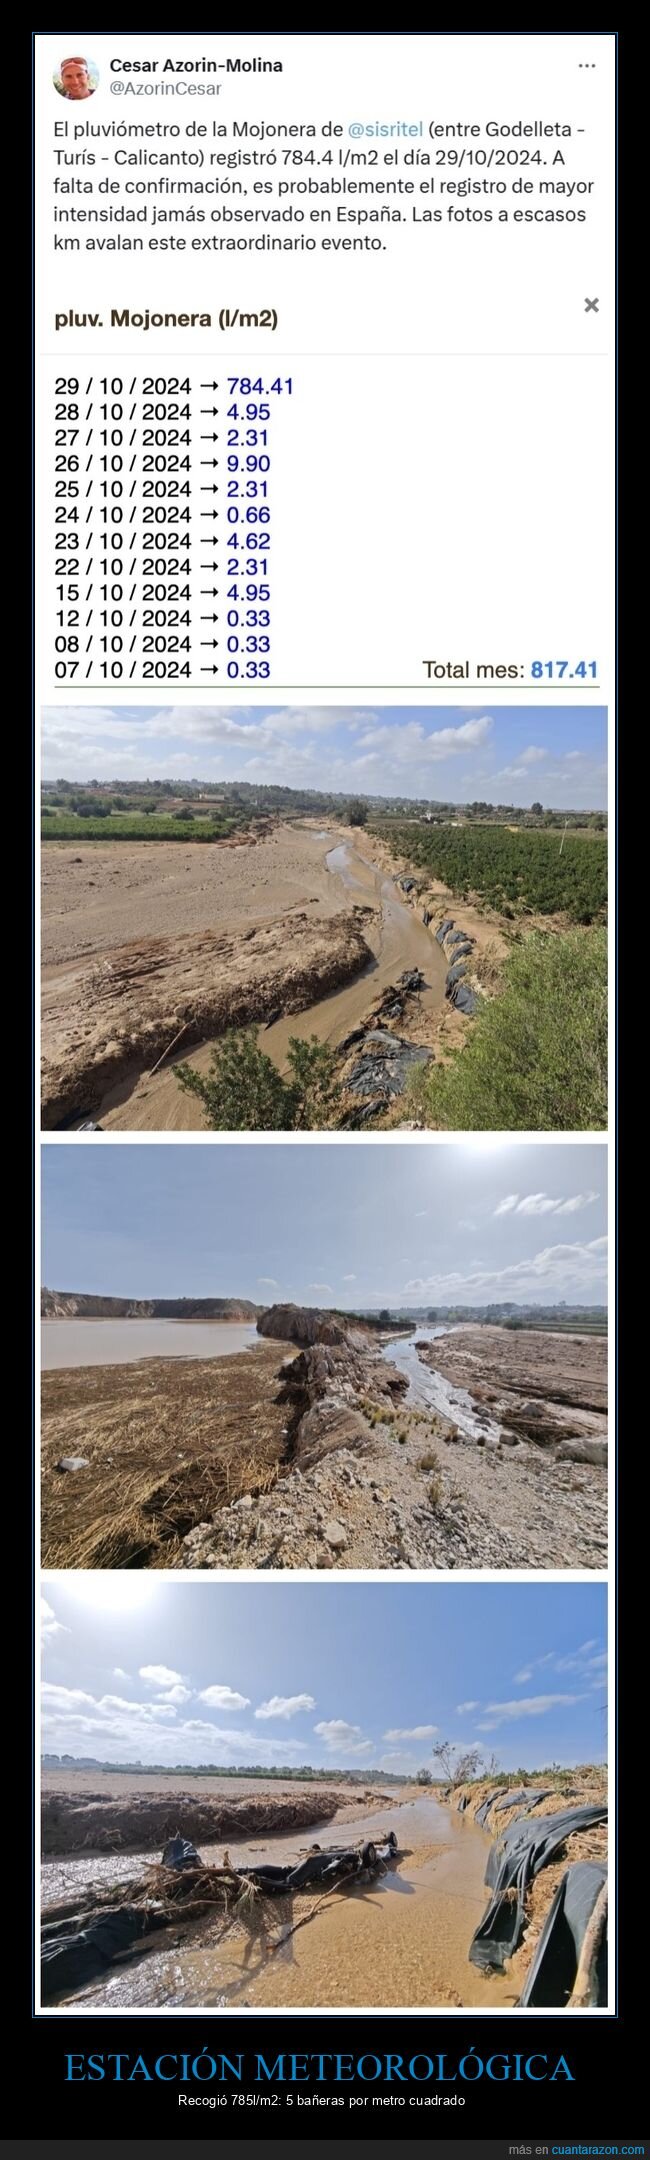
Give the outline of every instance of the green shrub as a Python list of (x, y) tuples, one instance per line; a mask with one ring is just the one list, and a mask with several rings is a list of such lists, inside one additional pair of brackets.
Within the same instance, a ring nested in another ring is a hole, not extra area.
[(285, 1131), (330, 1128), (335, 1124), (339, 1103), (334, 1056), (328, 1045), (313, 1037), (306, 1041), (291, 1037), (288, 1050), (289, 1079), (282, 1076), (268, 1055), (259, 1048), (256, 1030), (239, 1030), (231, 1033), (212, 1051), (210, 1073), (205, 1077), (185, 1062), (173, 1069), (181, 1089), (198, 1097), (203, 1107), (208, 1128), (220, 1131)]
[(430, 1066), (413, 1077), (409, 1091), (412, 1106), (429, 1126), (452, 1130), (603, 1130), (607, 1122), (607, 943), (604, 929), (556, 935), (533, 934), (509, 955), (505, 966), (503, 994), (483, 1005), (463, 1045), (447, 1066)]

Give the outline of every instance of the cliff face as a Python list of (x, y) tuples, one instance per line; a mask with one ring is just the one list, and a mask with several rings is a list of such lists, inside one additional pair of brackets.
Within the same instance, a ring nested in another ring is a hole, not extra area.
[(333, 1316), (317, 1309), (303, 1308), (290, 1304), (275, 1304), (263, 1312), (257, 1323), (258, 1334), (280, 1340), (293, 1342), (303, 1347), (310, 1347), (318, 1343), (342, 1346), (347, 1340), (345, 1329)]
[(177, 1299), (130, 1300), (116, 1297), (106, 1297), (85, 1293), (66, 1293), (43, 1288), (41, 1294), (41, 1318), (149, 1319), (222, 1320), (236, 1322), (255, 1322), (264, 1309), (245, 1299), (212, 1298), (202, 1299), (181, 1298)]

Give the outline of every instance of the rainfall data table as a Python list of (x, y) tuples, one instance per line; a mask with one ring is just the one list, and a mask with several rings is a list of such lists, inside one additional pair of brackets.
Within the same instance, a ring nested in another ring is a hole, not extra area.
[[(596, 681), (573, 672), (581, 658), (590, 665), (598, 643), (576, 650), (574, 624), (594, 618), (593, 589), (573, 523), (531, 492), (528, 457), (531, 408), (542, 453), (552, 462), (554, 435), (570, 404), (574, 464), (581, 470), (580, 518), (585, 527), (598, 515), (598, 475), (591, 453), (601, 414), (602, 373), (552, 374), (544, 356), (411, 355), (293, 355), (285, 352), (253, 362), (249, 355), (189, 362), (104, 360), (83, 367), (50, 360), (40, 444), (39, 646), (50, 693), (144, 692), (163, 685), (210, 693), (410, 688), (485, 695), (504, 687), (547, 686), (559, 654), (568, 688), (588, 690)], [(474, 488), (458, 484), (460, 441), (465, 469), (476, 474)]]

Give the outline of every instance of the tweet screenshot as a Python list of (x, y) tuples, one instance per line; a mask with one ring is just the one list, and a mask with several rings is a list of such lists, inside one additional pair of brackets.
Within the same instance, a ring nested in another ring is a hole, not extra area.
[(34, 1994), (57, 2135), (215, 2136), (305, 2136), (426, 2137), (469, 2155), (647, 2150), (583, 2137), (639, 2127), (608, 2112), (624, 2022), (616, 1947), (615, 1688), (608, 1688), (616, 1599), (613, 1252), (615, 1098), (613, 888), (616, 645), (617, 33), (105, 33), (34, 33), (37, 1193), (35, 1571), (40, 1617), (36, 1710)]

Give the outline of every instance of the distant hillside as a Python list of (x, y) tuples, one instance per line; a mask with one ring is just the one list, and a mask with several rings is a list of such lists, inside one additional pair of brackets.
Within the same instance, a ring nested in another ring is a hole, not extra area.
[(243, 1298), (220, 1298), (134, 1299), (57, 1291), (44, 1287), (41, 1292), (41, 1318), (148, 1319), (213, 1320), (253, 1322), (265, 1311), (263, 1307)]

